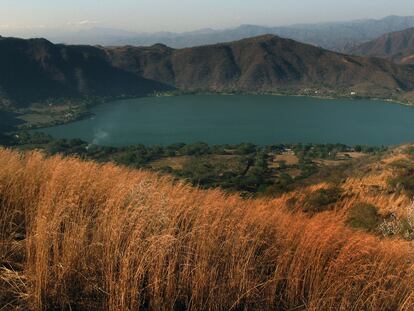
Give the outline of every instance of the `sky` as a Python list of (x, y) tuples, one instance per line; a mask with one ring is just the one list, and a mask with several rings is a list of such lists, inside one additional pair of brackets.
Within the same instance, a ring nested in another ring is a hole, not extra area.
[(287, 25), (298, 23), (307, 23), (350, 20), (368, 18), (380, 18), (390, 15), (414, 15), (414, 0), (266, 0), (0, 0), (0, 34), (12, 33), (16, 30), (37, 31), (44, 29), (72, 29), (90, 27), (104, 27), (122, 29), (138, 32), (148, 32), (167, 31), (180, 32), (206, 28), (219, 29), (233, 27), (243, 24), (251, 24), (273, 26)]

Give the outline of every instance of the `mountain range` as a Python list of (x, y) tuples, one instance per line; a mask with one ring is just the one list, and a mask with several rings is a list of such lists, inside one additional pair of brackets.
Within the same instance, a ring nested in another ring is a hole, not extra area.
[(333, 52), (309, 45), (271, 35), (265, 35), (227, 43), (181, 49), (175, 49), (159, 44), (149, 47), (104, 47), (56, 45), (44, 39), (35, 39), (27, 40), (12, 38), (0, 38), (0, 103), (4, 106), (22, 106), (49, 98), (92, 96), (138, 96), (178, 89), (185, 92), (258, 92), (275, 93), (286, 92), (296, 94), (346, 95), (350, 94), (373, 97), (391, 98), (414, 90), (414, 66), (402, 66), (383, 59), (352, 56)]
[(163, 45), (156, 45), (148, 48), (128, 47), (106, 48), (109, 60), (116, 67), (136, 74), (147, 79), (155, 80), (182, 90), (193, 91), (201, 90), (218, 91), (272, 92), (283, 89), (324, 88), (335, 90), (352, 88), (355, 92), (372, 93), (385, 91), (406, 90), (411, 89), (414, 85), (414, 68), (396, 65), (384, 60), (354, 57), (333, 52), (309, 45), (271, 35), (266, 35), (241, 40), (235, 42), (175, 50)]
[(374, 39), (386, 33), (402, 30), (414, 26), (414, 17), (389, 16), (382, 19), (369, 19), (341, 22), (337, 22), (310, 24), (298, 24), (287, 26), (272, 27), (253, 25), (242, 25), (236, 28), (216, 30), (212, 29), (203, 29), (195, 31), (180, 33), (167, 32), (149, 33), (141, 33), (116, 29), (95, 27), (73, 31), (65, 30), (54, 30), (48, 31), (43, 29), (41, 35), (56, 43), (101, 45), (108, 46), (120, 46), (124, 45), (147, 46), (160, 43), (176, 48), (183, 48), (239, 40), (244, 38), (268, 34), (272, 34), (336, 51), (343, 51), (360, 44)]
[(403, 30), (385, 34), (378, 38), (348, 50), (349, 53), (360, 55), (386, 58), (397, 63), (404, 64), (414, 64), (414, 27)]

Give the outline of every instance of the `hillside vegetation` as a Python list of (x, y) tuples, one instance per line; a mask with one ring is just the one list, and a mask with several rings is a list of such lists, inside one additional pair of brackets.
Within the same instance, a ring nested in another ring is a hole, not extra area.
[(360, 96), (389, 98), (414, 89), (413, 79), (414, 75), (414, 68), (406, 66), (399, 66), (385, 60), (365, 58), (336, 53), (309, 45), (271, 35), (265, 35), (233, 42), (175, 50), (162, 45), (156, 45), (148, 48), (132, 47), (105, 48), (111, 63), (116, 67), (142, 76), (147, 79), (158, 81), (184, 91), (243, 92), (273, 92), (314, 95), (350, 96), (352, 92)]
[[(21, 153), (0, 149), (0, 309), (43, 310), (318, 310), (412, 310), (414, 306), (414, 254), (411, 244), (397, 239), (380, 239), (369, 233), (346, 226), (343, 213), (331, 211), (311, 215), (292, 210), (292, 193), (275, 199), (244, 200), (236, 195), (226, 195), (218, 190), (202, 191), (157, 174), (69, 158), (54, 157), (46, 158), (37, 152)], [(317, 193), (311, 202), (331, 202), (335, 191), (321, 191), (323, 184), (306, 189)], [(356, 180), (348, 179), (349, 187), (359, 188)], [(368, 208), (363, 208), (362, 215), (377, 215)], [(357, 213), (353, 212), (349, 221), (354, 221)], [(300, 202), (302, 193), (297, 193)]]
[[(67, 106), (63, 112), (64, 116), (83, 114), (70, 106), (100, 99), (133, 96), (143, 96), (171, 91), (188, 92), (230, 92), (296, 94), (319, 96), (376, 97), (411, 101), (404, 94), (414, 91), (414, 68), (409, 66), (400, 66), (386, 60), (352, 56), (332, 52), (316, 47), (270, 35), (266, 35), (233, 42), (185, 49), (173, 49), (160, 44), (149, 47), (127, 47), (108, 48), (96, 46), (72, 46), (52, 43), (44, 39), (32, 39), (0, 38), (0, 108), (25, 108), (39, 102), (48, 108), (55, 106)], [(31, 111), (33, 115), (40, 111)]]

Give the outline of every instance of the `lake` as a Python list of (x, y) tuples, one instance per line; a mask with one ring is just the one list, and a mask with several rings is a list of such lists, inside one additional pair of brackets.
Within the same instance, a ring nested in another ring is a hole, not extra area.
[(162, 144), (160, 145), (182, 142), (188, 143), (201, 141), (211, 144), (232, 144), (244, 142), (250, 142), (261, 145), (279, 143), (341, 143), (351, 145), (359, 144), (378, 145), (392, 145), (414, 141), (414, 108), (380, 101), (336, 99), (337, 100), (290, 96), (224, 95), (188, 95), (172, 97), (150, 97), (118, 101), (98, 106), (93, 109), (94, 116), (85, 120), (40, 130), (58, 138), (80, 138), (94, 144), (113, 146), (122, 146), (142, 143), (146, 145)]

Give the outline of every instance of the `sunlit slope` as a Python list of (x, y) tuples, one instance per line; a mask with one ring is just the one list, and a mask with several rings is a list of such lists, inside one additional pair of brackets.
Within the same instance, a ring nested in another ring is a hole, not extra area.
[(34, 39), (0, 38), (0, 107), (19, 108), (30, 106), (35, 103), (54, 104), (71, 102), (78, 105), (83, 102), (100, 98), (136, 97), (171, 91), (203, 93), (207, 92), (256, 93), (275, 93), (338, 97), (353, 97), (357, 96), (401, 100), (408, 103), (413, 102), (410, 93), (414, 91), (414, 67), (394, 64), (390, 61), (373, 58), (352, 56), (336, 53), (313, 46), (271, 35), (265, 35), (232, 42), (182, 49), (174, 49), (159, 44), (149, 47), (124, 46), (120, 47), (78, 46), (54, 44), (44, 39)]
[(42, 310), (339, 310), (412, 310), (414, 306), (414, 257), (410, 243), (396, 240), (380, 240), (372, 235), (344, 227), (341, 214), (322, 213), (313, 217), (287, 211), (284, 200), (243, 200), (234, 195), (226, 195), (219, 191), (201, 191), (152, 173), (58, 157), (45, 159), (40, 153), (20, 154), (12, 151), (0, 150), (0, 306), (9, 304), (7, 308)]
[(349, 50), (348, 52), (353, 54), (374, 57), (386, 58), (400, 64), (414, 64), (414, 28), (409, 28), (404, 30), (385, 34), (378, 38), (355, 47)]

